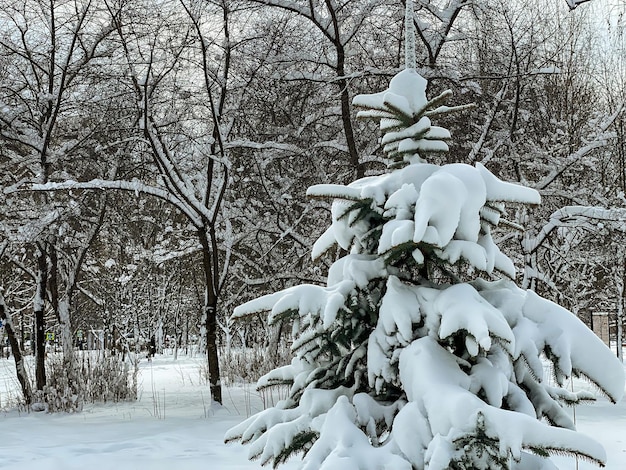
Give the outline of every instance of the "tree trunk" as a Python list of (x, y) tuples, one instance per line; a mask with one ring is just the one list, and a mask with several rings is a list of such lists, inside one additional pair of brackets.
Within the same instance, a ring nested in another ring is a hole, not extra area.
[(14, 327), (11, 316), (0, 293), (0, 319), (4, 324), (5, 329), (9, 342), (13, 356), (14, 355), (17, 378), (20, 384), (26, 405), (30, 405), (32, 402), (32, 390), (31, 385), (25, 370), (22, 352), (20, 346)]
[(221, 382), (219, 366), (219, 358), (217, 344), (217, 306), (218, 298), (215, 286), (215, 275), (214, 268), (216, 252), (211, 247), (206, 230), (198, 230), (200, 240), (203, 248), (203, 267), (205, 278), (205, 302), (203, 314), (203, 321), (205, 341), (209, 375), (209, 383), (212, 400), (222, 404), (222, 397)]
[(59, 324), (60, 328), (60, 338), (63, 354), (63, 361), (66, 367), (71, 367), (73, 363), (73, 342), (70, 318), (70, 310), (71, 306), (73, 285), (68, 286), (68, 292), (61, 298), (59, 294), (59, 286), (58, 277), (59, 273), (58, 266), (58, 260), (55, 246), (49, 246), (48, 253), (50, 262), (48, 275), (49, 279), (50, 302)]
[(360, 163), (352, 124), (352, 120), (350, 112), (350, 105), (351, 101), (345, 69), (345, 49), (341, 39), (341, 34), (336, 7), (330, 0), (326, 0), (326, 6), (332, 22), (334, 37), (333, 46), (334, 44), (337, 56), (336, 71), (337, 81), (340, 91), (341, 115), (343, 127), (349, 154), (349, 160), (357, 179), (364, 177), (364, 168)]
[(624, 305), (626, 290), (626, 254), (624, 249), (620, 248), (618, 252), (621, 259), (622, 267), (621, 271), (618, 275), (621, 277), (621, 281), (618, 285), (618, 290), (619, 294), (616, 324), (616, 349), (618, 359), (623, 362), (623, 337)]
[(205, 323), (206, 331), (206, 349), (209, 373), (209, 383), (212, 400), (222, 404), (222, 395), (220, 374), (219, 367), (219, 358), (217, 344), (217, 332), (216, 309), (216, 305), (205, 305), (206, 319)]
[(623, 305), (624, 299), (622, 293), (622, 297), (619, 302), (619, 306), (617, 316), (616, 327), (617, 325), (616, 340), (616, 351), (618, 359), (623, 362)]
[(48, 269), (46, 252), (43, 246), (39, 245), (37, 258), (38, 266), (37, 288), (34, 301), (34, 306), (35, 364), (36, 390), (42, 390), (46, 384), (45, 359), (45, 317), (44, 319), (45, 307), (46, 289), (48, 278)]
[(64, 365), (72, 367), (74, 360), (73, 340), (70, 317), (70, 311), (71, 299), (67, 298), (63, 298), (59, 303), (58, 315), (61, 332), (61, 339), (63, 354)]

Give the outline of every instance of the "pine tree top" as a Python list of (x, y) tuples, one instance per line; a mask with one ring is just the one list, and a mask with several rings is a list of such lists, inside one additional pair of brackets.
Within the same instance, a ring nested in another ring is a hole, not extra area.
[(430, 153), (448, 152), (449, 148), (446, 141), (452, 137), (447, 129), (432, 125), (429, 117), (469, 108), (473, 105), (450, 107), (442, 105), (452, 92), (447, 90), (429, 101), (426, 96), (427, 81), (413, 69), (405, 69), (391, 79), (388, 89), (378, 93), (356, 95), (353, 100), (353, 106), (363, 109), (357, 113), (357, 118), (372, 118), (380, 120), (380, 128), (384, 135), (381, 142), (385, 153), (389, 159), (389, 167), (393, 169), (412, 163), (426, 163), (424, 156)]

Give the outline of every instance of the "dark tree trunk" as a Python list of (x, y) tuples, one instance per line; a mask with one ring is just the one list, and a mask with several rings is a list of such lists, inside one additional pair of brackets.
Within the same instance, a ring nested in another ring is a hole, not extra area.
[(39, 246), (37, 258), (38, 266), (38, 272), (37, 289), (34, 304), (35, 340), (35, 364), (36, 390), (42, 390), (46, 384), (45, 359), (45, 320), (44, 316), (45, 310), (45, 306), (46, 290), (48, 278), (48, 269), (46, 252), (43, 246)]
[(206, 311), (206, 347), (209, 375), (209, 383), (212, 400), (222, 404), (222, 393), (219, 366), (219, 358), (217, 346), (217, 330), (216, 309), (216, 305), (208, 305), (205, 307)]
[(25, 371), (22, 352), (20, 346), (11, 317), (1, 295), (0, 296), (0, 319), (3, 322), (13, 357), (14, 355), (17, 378), (20, 384), (26, 405), (30, 405), (32, 402), (32, 391), (30, 382)]
[(333, 46), (334, 44), (337, 56), (336, 73), (338, 78), (337, 83), (340, 89), (341, 116), (345, 136), (349, 154), (349, 160), (357, 179), (364, 177), (364, 168), (360, 163), (352, 124), (352, 120), (350, 112), (350, 94), (348, 88), (348, 80), (346, 79), (345, 62), (346, 58), (344, 44), (342, 43), (339, 22), (336, 16), (337, 12), (334, 5), (328, 0), (326, 0), (326, 6), (331, 18), (334, 35)]
[(210, 243), (206, 230), (198, 230), (200, 240), (203, 248), (203, 269), (205, 277), (205, 290), (204, 321), (206, 344), (206, 350), (209, 373), (209, 383), (212, 400), (222, 404), (222, 394), (220, 373), (219, 366), (219, 357), (217, 345), (217, 306), (218, 298), (216, 286), (216, 244), (212, 238)]

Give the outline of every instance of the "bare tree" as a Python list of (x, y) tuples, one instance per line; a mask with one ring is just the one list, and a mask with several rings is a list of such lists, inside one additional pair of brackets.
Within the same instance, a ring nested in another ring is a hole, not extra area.
[[(358, 179), (365, 175), (365, 166), (360, 157), (350, 108), (351, 98), (350, 86), (351, 74), (348, 63), (349, 52), (357, 48), (353, 43), (357, 43), (357, 36), (383, 4), (378, 0), (369, 0), (360, 2), (325, 0), (321, 2), (312, 2), (306, 3), (289, 0), (254, 0), (259, 3), (290, 12), (305, 20), (314, 26), (314, 33), (321, 35), (321, 39), (328, 42), (331, 47), (331, 54), (325, 52), (324, 42), (315, 42), (322, 47), (310, 52), (318, 56), (317, 63), (332, 70), (334, 76), (328, 80), (337, 88), (339, 96), (341, 123), (343, 130), (349, 163)], [(323, 73), (314, 73), (309, 75), (305, 72), (301, 72), (301, 78), (305, 79), (310, 78), (323, 80)]]
[[(74, 188), (127, 190), (157, 197), (175, 206), (194, 228), (201, 248), (203, 272), (205, 277), (205, 300), (203, 320), (206, 351), (210, 372), (209, 379), (212, 399), (218, 402), (222, 401), (217, 344), (217, 308), (228, 264), (228, 250), (221, 262), (218, 227), (228, 179), (228, 162), (224, 144), (223, 116), (230, 65), (231, 46), (229, 35), (230, 6), (226, 3), (219, 4), (216, 10), (208, 10), (202, 5), (181, 3), (187, 15), (181, 15), (171, 3), (156, 12), (165, 22), (160, 23), (142, 22), (141, 5), (107, 2), (107, 8), (120, 45), (119, 57), (127, 64), (128, 82), (137, 103), (137, 133), (144, 145), (142, 152), (151, 159), (154, 172), (146, 175), (155, 179), (141, 181), (137, 179), (130, 181), (110, 179), (79, 183), (65, 183), (34, 186), (35, 190), (62, 190)], [(215, 37), (206, 37), (202, 27), (207, 23), (204, 14), (213, 15), (220, 12), (222, 29)], [(188, 96), (195, 95), (196, 101), (188, 108), (175, 106), (175, 99), (181, 94)], [(209, 56), (214, 50), (220, 51), (223, 66), (216, 70), (210, 68)], [(199, 51), (200, 62), (195, 62), (198, 57), (189, 47), (193, 44)], [(180, 73), (183, 67), (194, 79), (188, 80)]]
[[(89, 134), (76, 129), (75, 105), (67, 103), (84, 85), (79, 78), (83, 75), (86, 66), (99, 55), (101, 43), (112, 30), (106, 26), (95, 26), (91, 20), (98, 14), (91, 1), (60, 4), (51, 0), (50, 2), (32, 1), (9, 5), (2, 13), (2, 21), (6, 28), (0, 40), (0, 55), (8, 59), (11, 83), (4, 84), (0, 98), (4, 105), (0, 114), (0, 139), (9, 147), (23, 174), (35, 177), (43, 184), (47, 183), (54, 168), (79, 149)], [(44, 227), (51, 223), (42, 218), (41, 236), (30, 241), (36, 245), (37, 288), (34, 303), (36, 367), (36, 388), (42, 390), (46, 382), (44, 355), (45, 315), (48, 285), (55, 282), (56, 274), (50, 262), (56, 255), (54, 246)], [(39, 202), (48, 203), (44, 194)], [(52, 297), (55, 312), (57, 305)]]

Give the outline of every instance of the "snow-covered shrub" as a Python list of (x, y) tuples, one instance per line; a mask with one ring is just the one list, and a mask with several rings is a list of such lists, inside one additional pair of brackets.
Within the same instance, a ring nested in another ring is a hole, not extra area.
[(121, 357), (102, 352), (94, 357), (85, 354), (82, 359), (80, 373), (84, 380), (84, 401), (89, 402), (114, 402), (134, 400), (137, 398), (137, 387), (138, 359), (130, 353), (124, 361)]
[[(508, 227), (504, 203), (539, 204), (537, 191), (501, 181), (482, 165), (434, 165), (425, 160), (432, 152), (446, 152), (449, 131), (431, 125), (431, 118), (452, 109), (442, 105), (447, 93), (429, 101), (426, 97), (426, 81), (411, 68), (396, 75), (385, 92), (354, 97), (354, 105), (363, 109), (358, 116), (379, 119), (390, 172), (380, 176), (363, 178), (348, 185), (319, 185), (308, 189), (309, 196), (333, 198), (331, 226), (312, 247), (315, 258), (338, 243), (348, 254), (331, 265), (326, 286), (302, 285), (256, 299), (235, 309), (235, 319), (269, 310), (271, 323), (289, 319), (294, 324), (293, 362), (266, 374), (257, 384), (261, 388), (283, 383), (290, 387), (288, 398), (228, 431), (226, 441), (238, 440), (250, 445), (249, 457), (280, 464), (296, 453), (303, 453), (303, 469), (544, 469), (555, 468), (548, 458), (551, 453), (572, 454), (603, 464), (606, 455), (600, 444), (578, 433), (564, 406), (594, 398), (587, 393), (574, 393), (563, 388), (566, 377), (584, 376), (612, 401), (620, 400), (624, 390), (623, 365), (583, 323), (567, 310), (515, 285), (514, 263), (500, 251), (491, 234), (496, 227)], [(554, 383), (544, 377), (543, 359), (553, 364)]]
[(36, 411), (61, 412), (76, 412), (82, 410), (84, 403), (107, 402), (116, 402), (128, 400), (135, 400), (137, 396), (137, 364), (122, 360), (117, 356), (98, 352), (94, 354), (87, 353), (83, 355), (73, 357), (73, 362), (70, 366), (61, 356), (51, 355), (47, 361), (47, 382), (43, 390), (35, 392), (32, 409)]
[[(268, 353), (268, 348), (262, 345), (256, 345), (249, 347), (238, 347), (222, 348), (220, 352), (220, 369), (222, 380), (224, 383), (253, 382), (257, 380), (259, 376), (263, 375), (282, 364), (291, 357), (291, 351), (285, 347), (280, 347), (272, 354)], [(208, 381), (208, 369), (204, 375)]]
[(75, 368), (68, 366), (61, 356), (54, 355), (50, 355), (46, 361), (47, 375), (46, 385), (43, 390), (39, 390), (34, 393), (34, 398), (32, 407), (34, 411), (63, 412), (72, 412), (81, 411), (84, 403), (83, 396), (83, 389), (84, 385), (79, 373)]

